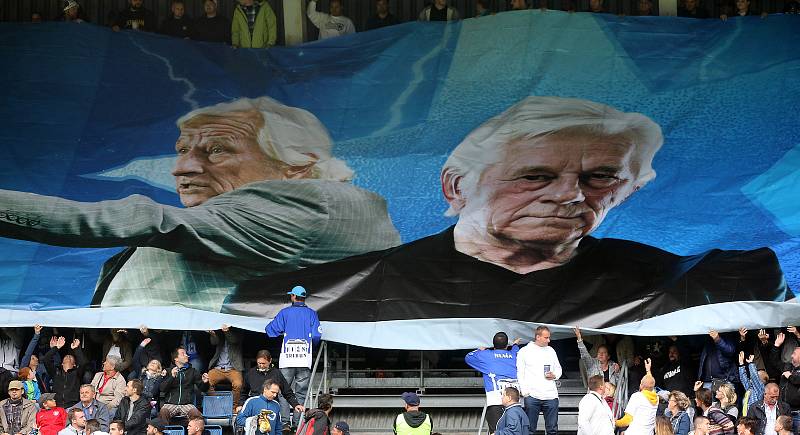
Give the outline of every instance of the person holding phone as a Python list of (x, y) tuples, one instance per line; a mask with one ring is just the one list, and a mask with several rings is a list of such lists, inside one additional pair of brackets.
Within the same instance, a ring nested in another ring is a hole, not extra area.
[(557, 356), (553, 348), (549, 346), (551, 332), (547, 326), (536, 327), (534, 340), (521, 349), (517, 355), (517, 373), (518, 381), (524, 400), (525, 409), (528, 416), (531, 428), (535, 428), (538, 422), (538, 417), (540, 412), (544, 415), (545, 423), (545, 431), (547, 435), (554, 435), (558, 433), (558, 411), (559, 405), (557, 385), (555, 381), (561, 377), (562, 369)]

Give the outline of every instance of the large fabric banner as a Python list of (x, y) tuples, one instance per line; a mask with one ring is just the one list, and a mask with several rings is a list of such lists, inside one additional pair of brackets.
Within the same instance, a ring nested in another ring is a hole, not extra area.
[(645, 335), (689, 334), (799, 323), (800, 311), (792, 291), (800, 286), (800, 140), (800, 28), (794, 16), (746, 17), (722, 21), (521, 11), (448, 24), (411, 23), (289, 48), (244, 50), (138, 32), (120, 32), (85, 24), (5, 24), (0, 27), (2, 150), (0, 165), (0, 311), (4, 324), (212, 329), (223, 323), (258, 331), (288, 302), (286, 294), (296, 284), (309, 289), (308, 304), (319, 311), (325, 339), (372, 347), (419, 349), (467, 348), (482, 344), (498, 329), (522, 337), (537, 323), (553, 325), (556, 337), (574, 324), (589, 330)]

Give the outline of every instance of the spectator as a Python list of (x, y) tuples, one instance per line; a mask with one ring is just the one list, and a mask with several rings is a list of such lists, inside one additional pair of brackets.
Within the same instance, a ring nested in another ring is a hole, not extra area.
[(793, 427), (792, 416), (782, 415), (777, 418), (776, 423), (774, 430), (779, 435), (793, 435), (797, 433), (793, 431)]
[(96, 398), (96, 392), (94, 386), (89, 384), (80, 385), (80, 401), (71, 407), (70, 409), (79, 409), (83, 412), (84, 416), (87, 421), (92, 419), (97, 420), (101, 427), (102, 431), (107, 432), (111, 417), (108, 407), (103, 403), (99, 402)]
[(707, 10), (699, 5), (699, 0), (683, 0), (680, 5), (678, 9), (678, 17), (685, 17), (703, 19), (710, 18)]
[(350, 431), (348, 423), (344, 421), (339, 421), (332, 426), (331, 431), (331, 435), (350, 435)]
[(60, 368), (54, 362), (54, 357), (64, 345), (66, 341), (64, 337), (52, 337), (50, 343), (50, 349), (43, 357), (44, 363), (48, 373), (53, 380), (53, 389), (58, 406), (64, 408), (68, 408), (80, 400), (79, 389), (81, 384), (85, 366), (87, 361), (80, 347), (80, 340), (75, 339), (71, 342), (70, 347), (75, 355), (66, 355), (62, 358)]
[(307, 429), (310, 427), (314, 427), (314, 434), (318, 434), (323, 433), (330, 428), (331, 424), (329, 415), (333, 408), (333, 397), (329, 394), (321, 394), (318, 398), (318, 408), (306, 410), (303, 422), (296, 433), (300, 433), (305, 434)]
[(93, 419), (86, 420), (84, 435), (90, 435), (94, 434), (101, 435), (108, 435), (108, 432), (100, 430), (100, 425), (98, 421)]
[(205, 370), (205, 362), (201, 354), (199, 344), (191, 331), (184, 331), (181, 335), (178, 347), (182, 347), (185, 351), (189, 359), (189, 364), (201, 373)]
[(22, 382), (13, 379), (8, 386), (8, 398), (0, 401), (0, 433), (14, 435), (28, 435), (36, 426), (36, 419), (37, 407), (36, 403), (23, 397), (24, 392)]
[(175, 37), (188, 39), (191, 33), (191, 20), (189, 16), (185, 14), (185, 5), (183, 0), (173, 0), (171, 3), (171, 14), (162, 21), (159, 33)]
[(371, 16), (367, 22), (367, 30), (371, 30), (383, 27), (399, 24), (397, 17), (389, 12), (388, 4), (388, 0), (375, 0), (376, 11), (375, 15)]
[(5, 369), (9, 381), (13, 378), (15, 378), (20, 366), (19, 359), (20, 349), (24, 341), (21, 331), (16, 328), (0, 328), (0, 356), (2, 359), (2, 363), (0, 363), (0, 372)]
[[(21, 367), (29, 367), (35, 374), (39, 389), (43, 396), (41, 397), (53, 397), (52, 388), (52, 379), (47, 373), (45, 366), (41, 364), (36, 351), (41, 336), (42, 326), (36, 324), (34, 327), (34, 334), (28, 345), (20, 363)], [(55, 366), (61, 363), (58, 353), (53, 354)]]
[(510, 349), (508, 347), (508, 335), (504, 332), (497, 332), (493, 338), (493, 347), (489, 349), (481, 348), (467, 354), (464, 361), (474, 369), (482, 373), (486, 398), (486, 418), (489, 428), (489, 433), (494, 433), (497, 426), (497, 423), (504, 411), (505, 407), (502, 402), (502, 394), (506, 387), (517, 385), (517, 371), (516, 367), (519, 339), (515, 340)]
[(536, 429), (540, 410), (544, 416), (546, 435), (555, 435), (558, 431), (558, 392), (555, 381), (561, 377), (562, 369), (555, 351), (549, 345), (551, 332), (547, 326), (538, 326), (535, 331), (534, 341), (529, 343), (518, 352), (517, 359), (517, 374), (521, 392), (524, 397), (524, 405), (529, 418), (530, 426)]
[(39, 23), (43, 22), (42, 14), (40, 12), (36, 11), (35, 11), (31, 13), (31, 23)]
[(145, 368), (141, 367), (142, 356), (144, 351), (150, 347), (151, 339), (148, 337), (143, 340), (134, 354), (133, 361), (133, 369), (129, 377), (129, 381), (136, 379), (141, 381), (143, 385), (143, 390), (141, 394), (150, 404), (151, 408), (151, 418), (155, 416), (156, 404), (160, 395), (160, 385), (166, 375), (166, 370), (162, 370), (162, 365), (158, 359), (150, 359)]
[(796, 0), (790, 0), (785, 3), (783, 12), (786, 14), (800, 14), (800, 1)]
[[(97, 394), (97, 400), (107, 406), (109, 411), (110, 416), (113, 416), (120, 402), (125, 395), (126, 389), (126, 382), (124, 376), (118, 371), (118, 367), (123, 364), (117, 355), (108, 354), (102, 366), (103, 371), (96, 374), (91, 382)], [(109, 421), (106, 421), (102, 430), (107, 433)]]
[(24, 397), (29, 400), (36, 402), (40, 399), (41, 393), (36, 377), (35, 372), (28, 367), (22, 367), (18, 374), (18, 380), (22, 383), (24, 391)]
[(256, 432), (252, 425), (258, 424), (259, 416), (264, 410), (269, 423), (270, 430), (266, 431), (262, 429), (260, 432), (265, 432), (271, 435), (279, 435), (282, 431), (280, 415), (281, 410), (277, 398), (281, 391), (278, 383), (273, 380), (267, 380), (263, 383), (262, 390), (262, 395), (248, 399), (243, 410), (236, 415), (236, 426), (245, 428), (245, 434), (251, 434)]
[(155, 419), (148, 420), (147, 425), (147, 430), (146, 435), (163, 435), (165, 428), (165, 423), (157, 418)]
[(195, 417), (190, 419), (187, 425), (187, 435), (202, 435), (204, 431), (205, 427), (205, 421), (203, 417)]
[(64, 6), (62, 12), (56, 19), (56, 21), (61, 21), (78, 23), (82, 23), (86, 21), (81, 5), (77, 1), (73, 0), (66, 0), (63, 2)]
[(614, 399), (616, 391), (616, 385), (609, 382), (605, 382), (605, 388), (604, 399), (612, 411), (614, 410)]
[(779, 357), (777, 361), (771, 356), (772, 352), (773, 344), (770, 340), (770, 334), (767, 333), (765, 329), (760, 329), (757, 335), (758, 340), (757, 344), (758, 348), (758, 353), (761, 357), (761, 360), (767, 373), (768, 380), (777, 381), (780, 379), (783, 363)]
[[(139, 331), (142, 336), (142, 339), (134, 350), (131, 362), (131, 372), (137, 377), (142, 367), (146, 367), (150, 361), (155, 360), (161, 361), (162, 357), (162, 353), (156, 334), (150, 331), (148, 327), (144, 325), (140, 325)], [(138, 369), (134, 368), (138, 366)]]
[(737, 435), (757, 435), (756, 428), (757, 428), (757, 424), (756, 420), (749, 417), (742, 417), (737, 423)]
[(587, 378), (596, 375), (602, 375), (605, 381), (617, 385), (620, 380), (620, 373), (618, 364), (610, 360), (610, 354), (607, 346), (601, 345), (597, 347), (596, 357), (592, 357), (588, 351), (583, 340), (579, 327), (575, 327), (574, 329), (577, 340), (577, 344), (582, 363), (584, 364)]
[(112, 28), (115, 32), (123, 29), (142, 30), (142, 31), (155, 32), (157, 27), (156, 17), (154, 13), (143, 6), (143, 0), (129, 0), (129, 7), (119, 13), (113, 23)]
[(298, 412), (302, 413), (306, 410), (303, 405), (299, 403), (293, 391), (279, 369), (271, 367), (272, 360), (271, 355), (268, 350), (260, 350), (256, 356), (256, 367), (250, 368), (245, 377), (245, 384), (249, 396), (259, 396), (263, 391), (263, 386), (266, 381), (271, 380), (275, 382), (279, 388), (281, 397), (288, 402), (289, 405)]
[(703, 387), (715, 391), (720, 384), (725, 381), (733, 382), (737, 380), (737, 369), (733, 359), (735, 356), (735, 346), (731, 341), (723, 337), (716, 331), (713, 330), (709, 332), (709, 337), (706, 342), (701, 353), (698, 370), (698, 379), (703, 382)]
[(735, 387), (731, 384), (726, 382), (720, 385), (715, 394), (715, 398), (717, 403), (717, 407), (731, 417), (731, 420), (735, 422), (739, 416), (737, 405), (737, 396), (735, 391)]
[(178, 414), (185, 415), (191, 419), (203, 416), (193, 404), (194, 387), (204, 392), (208, 386), (208, 374), (201, 374), (188, 364), (188, 356), (183, 348), (178, 348), (173, 351), (172, 356), (174, 365), (169, 371), (159, 387), (165, 397), (159, 414), (161, 422), (169, 422), (171, 418)]
[(666, 417), (662, 416), (657, 416), (655, 420), (654, 433), (656, 435), (673, 435), (672, 427), (669, 421)]
[(234, 409), (240, 402), (240, 397), (243, 384), (243, 379), (242, 375), (243, 367), (240, 335), (234, 331), (227, 325), (222, 325), (222, 334), (218, 334), (214, 331), (209, 331), (211, 344), (216, 346), (215, 354), (209, 362), (208, 382), (209, 386), (209, 391), (214, 392), (216, 384), (224, 380), (230, 382), (232, 391)]
[(744, 352), (739, 352), (739, 378), (745, 390), (743, 401), (743, 408), (742, 415), (746, 416), (750, 407), (754, 404), (762, 401), (764, 394), (764, 386), (767, 376), (765, 370), (757, 371), (753, 362), (754, 356), (750, 355), (746, 361), (747, 365), (745, 367), (745, 356)]
[(150, 401), (142, 396), (144, 386), (141, 380), (137, 379), (133, 379), (127, 383), (125, 392), (126, 396), (120, 403), (115, 412), (114, 420), (124, 423), (125, 431), (130, 435), (146, 435), (147, 421), (151, 414), (151, 406)]
[(497, 424), (497, 429), (493, 435), (528, 435), (530, 431), (530, 425), (529, 420), (520, 402), (520, 394), (516, 387), (506, 387), (503, 391), (501, 398), (504, 407), (504, 411), (500, 419)]
[(690, 435), (709, 435), (709, 419), (703, 415), (699, 415), (694, 418), (694, 431), (690, 432)]
[(204, 0), (204, 10), (205, 14), (197, 19), (191, 28), (192, 32), (191, 39), (209, 42), (217, 42), (231, 44), (231, 22), (225, 17), (218, 14), (218, 7), (217, 0)]
[(234, 9), (231, 25), (231, 32), (232, 44), (235, 47), (248, 48), (268, 48), (275, 45), (277, 38), (277, 20), (274, 12), (268, 2), (264, 0), (239, 0), (238, 5)]
[(84, 435), (84, 432), (86, 424), (86, 419), (84, 413), (78, 408), (72, 408), (68, 410), (67, 417), (69, 424), (67, 427), (58, 432), (58, 435)]
[(425, 7), (421, 12), (419, 16), (419, 21), (456, 21), (461, 18), (457, 9), (447, 5), (447, 0), (434, 0), (432, 4)]
[(685, 395), (693, 391), (691, 387), (692, 381), (691, 377), (689, 353), (685, 348), (682, 339), (675, 337), (670, 337), (671, 343), (668, 348), (667, 361), (661, 368), (657, 377), (657, 384), (662, 385), (666, 390), (671, 391), (677, 390), (683, 392)]
[(606, 405), (605, 397), (605, 383), (602, 375), (595, 374), (589, 377), (587, 382), (589, 391), (580, 401), (578, 407), (578, 435), (614, 435), (614, 419), (610, 407)]
[(748, 411), (747, 416), (753, 417), (758, 423), (757, 433), (761, 434), (774, 435), (773, 428), (777, 419), (782, 416), (787, 416), (791, 419), (791, 408), (787, 403), (779, 399), (780, 393), (780, 389), (778, 385), (774, 383), (768, 383), (765, 387), (763, 400), (753, 405)]
[(651, 361), (648, 357), (644, 362), (646, 373), (640, 382), (639, 390), (632, 395), (625, 408), (623, 417), (616, 421), (616, 427), (628, 427), (625, 431), (625, 435), (648, 435), (654, 432), (656, 416), (659, 401), (658, 396), (654, 390), (655, 386), (655, 379), (651, 373)]
[(125, 426), (122, 420), (112, 420), (109, 427), (109, 435), (124, 435), (126, 432)]
[(109, 334), (104, 334), (105, 330), (99, 329), (91, 331), (90, 335), (94, 341), (102, 343), (102, 348), (103, 362), (108, 356), (112, 356), (118, 358), (118, 362), (116, 367), (116, 371), (121, 372), (125, 372), (132, 366), (133, 358), (132, 346), (128, 340), (127, 335), (128, 331), (124, 329), (119, 329), (111, 328)]
[(419, 410), (420, 402), (420, 398), (415, 392), (403, 392), (402, 397), (405, 403), (404, 407), (405, 411), (396, 417), (393, 424), (393, 430), (396, 435), (430, 435), (433, 425), (431, 417), (427, 414)]
[[(266, 327), (265, 331), (268, 337), (283, 337), (279, 362), (280, 370), (289, 385), (295, 393), (298, 403), (304, 403), (309, 385), (313, 351), (320, 342), (322, 331), (317, 314), (314, 310), (306, 306), (305, 301), (307, 294), (306, 289), (301, 286), (295, 286), (289, 293), (291, 305), (282, 309)], [(281, 412), (283, 427), (289, 427), (289, 403), (285, 400), (281, 400)]]
[(682, 391), (674, 390), (669, 393), (667, 408), (663, 414), (669, 419), (674, 435), (688, 435), (691, 428), (692, 419), (689, 414), (688, 410), (691, 404), (687, 396)]
[(528, 9), (528, 7), (527, 0), (511, 0), (510, 3), (510, 10), (524, 10)]
[(487, 16), (492, 14), (489, 4), (489, 0), (476, 0), (476, 17), (480, 17)]
[(340, 0), (330, 0), (330, 14), (317, 11), (317, 4), (316, 0), (311, 0), (308, 5), (307, 10), (307, 15), (310, 20), (319, 30), (319, 34), (318, 39), (321, 40), (342, 35), (356, 33), (355, 27), (352, 22), (348, 17), (342, 16), (342, 4)]
[(638, 0), (637, 5), (637, 16), (649, 16), (653, 15), (653, 4), (651, 0)]
[(589, 5), (590, 7), (589, 12), (596, 13), (604, 13), (606, 12), (604, 8), (603, 1), (604, 0), (591, 0), (589, 1)]
[(697, 406), (702, 412), (703, 416), (707, 417), (708, 421), (708, 433), (715, 435), (734, 435), (736, 430), (733, 422), (728, 415), (718, 408), (712, 405), (712, 391), (706, 388), (702, 387), (695, 392), (695, 401)]
[[(790, 407), (793, 420), (793, 430), (800, 433), (800, 347), (795, 347), (790, 356), (790, 362), (783, 365), (783, 368), (780, 380), (780, 384), (783, 395), (783, 399)], [(786, 339), (786, 335), (782, 332), (777, 334), (773, 349), (770, 356), (776, 364), (780, 362), (780, 349)]]
[(67, 425), (67, 412), (64, 408), (58, 407), (54, 398), (43, 399), (43, 409), (37, 412), (36, 417), (36, 425), (39, 429), (40, 435), (55, 435)]

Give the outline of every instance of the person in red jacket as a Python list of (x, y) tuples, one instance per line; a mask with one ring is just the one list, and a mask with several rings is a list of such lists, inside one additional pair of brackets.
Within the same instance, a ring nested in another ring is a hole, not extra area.
[(39, 428), (40, 435), (55, 435), (66, 426), (66, 422), (67, 412), (62, 408), (57, 406), (55, 399), (51, 398), (43, 401), (44, 408), (37, 412), (36, 417), (36, 424)]

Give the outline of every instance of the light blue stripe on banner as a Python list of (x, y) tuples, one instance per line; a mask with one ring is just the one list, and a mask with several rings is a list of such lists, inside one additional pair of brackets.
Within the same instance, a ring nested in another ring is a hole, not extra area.
[(800, 236), (800, 185), (800, 143), (789, 151), (768, 170), (752, 180), (740, 189), (748, 198), (771, 214), (774, 218), (776, 225), (792, 236)]

